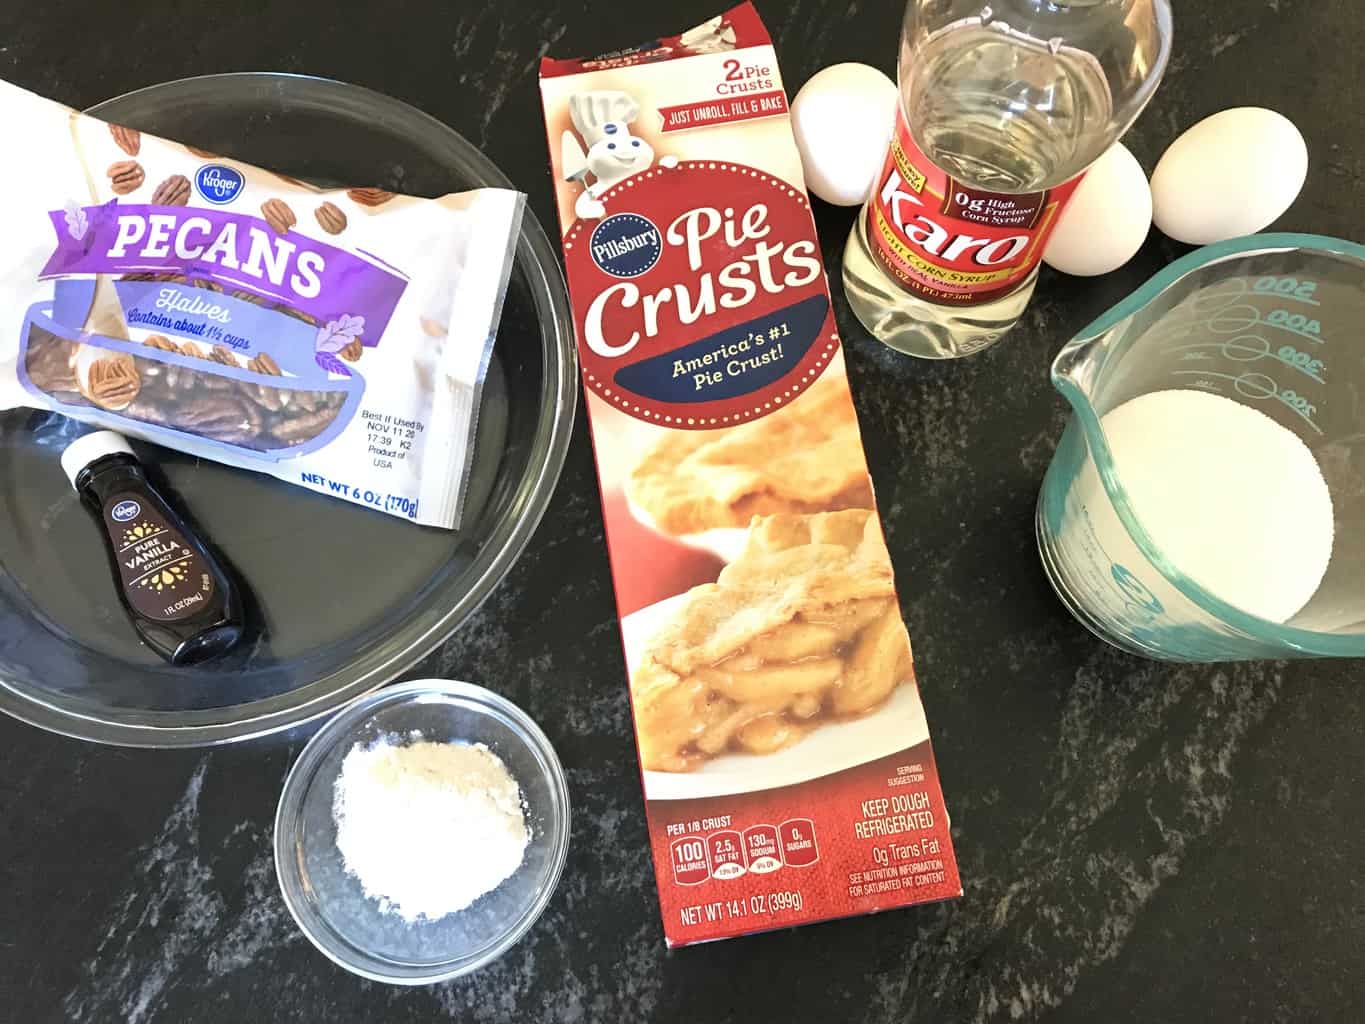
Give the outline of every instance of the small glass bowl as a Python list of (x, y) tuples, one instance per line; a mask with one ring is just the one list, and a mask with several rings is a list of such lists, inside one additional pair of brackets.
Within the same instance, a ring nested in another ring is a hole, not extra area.
[[(516, 944), (545, 909), (560, 878), (568, 850), (570, 811), (566, 780), (559, 759), (542, 731), (524, 712), (502, 697), (472, 684), (442, 680), (422, 680), (395, 685), (358, 700), (328, 722), (305, 747), (286, 779), (276, 817), (274, 847), (277, 873), (284, 899), (301, 930), (326, 956), (353, 973), (381, 982), (417, 985), (447, 980), (477, 970)], [(435, 920), (407, 921), (365, 895), (358, 880), (346, 871), (337, 844), (333, 810), (334, 790), (344, 756), (358, 744), (367, 745), (387, 734), (407, 737), (416, 731), (425, 741), (483, 743), (501, 759), (522, 790), (531, 838), (520, 867), (510, 878), (463, 910)]]

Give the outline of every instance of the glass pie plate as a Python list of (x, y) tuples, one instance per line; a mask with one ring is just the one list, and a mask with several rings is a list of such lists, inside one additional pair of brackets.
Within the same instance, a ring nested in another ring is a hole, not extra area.
[[(355, 697), (391, 681), (448, 637), (511, 569), (545, 510), (563, 463), (576, 403), (576, 361), (569, 313), (557, 259), (542, 228), (527, 210), (482, 401), (463, 526), (455, 532), (425, 528), (259, 475), (136, 443), (151, 471), (188, 509), (246, 586), (249, 639), (219, 662), (184, 669), (166, 665), (140, 643), (120, 606), (96, 525), (81, 506), (58, 465), (59, 452), (82, 428), (56, 414), (17, 409), (0, 418), (0, 709), (33, 724), (72, 736), (117, 744), (168, 747), (217, 743), (270, 733), (327, 714)], [(452, 129), (400, 101), (340, 82), (279, 74), (230, 74), (164, 83), (101, 103), (91, 114), (322, 184), (372, 185), (428, 197), (483, 186), (512, 186), (490, 161)]]

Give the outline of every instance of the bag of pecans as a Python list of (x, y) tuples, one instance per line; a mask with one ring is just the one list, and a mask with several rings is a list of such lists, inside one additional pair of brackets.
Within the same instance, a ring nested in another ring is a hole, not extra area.
[(369, 188), (328, 190), (86, 116), (0, 81), (0, 117), (25, 143), (31, 158), (0, 163), (0, 205), (6, 230), (0, 265), (0, 408), (38, 407), (217, 461), (253, 470), (426, 525), (458, 526), (466, 462), (524, 203), (521, 193), (491, 188), (426, 200)]

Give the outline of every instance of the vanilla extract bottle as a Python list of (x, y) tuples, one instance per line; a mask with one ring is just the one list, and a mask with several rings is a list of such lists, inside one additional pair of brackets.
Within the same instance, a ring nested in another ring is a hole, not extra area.
[(177, 665), (196, 664), (220, 656), (236, 644), (243, 632), (243, 616), (238, 589), (205, 543), (166, 502), (148, 480), (142, 466), (123, 437), (114, 432), (102, 431), (81, 436), (62, 452), (61, 463), (83, 503), (101, 525), (121, 602), (140, 638), (165, 660)]

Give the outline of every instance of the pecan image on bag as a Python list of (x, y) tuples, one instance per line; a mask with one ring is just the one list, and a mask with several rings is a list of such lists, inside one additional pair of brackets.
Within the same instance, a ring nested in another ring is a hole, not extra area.
[[(278, 412), (288, 404), (289, 392), (283, 389), (264, 385), (248, 386), (247, 394), (269, 412)], [(247, 369), (259, 374), (269, 376), (282, 376), (282, 372), (276, 361), (267, 353), (260, 353), (249, 361)]]
[(134, 191), (141, 186), (145, 178), (144, 170), (136, 160), (126, 160), (112, 163), (106, 173), (110, 180), (112, 189), (116, 195), (125, 195)]
[(142, 382), (132, 356), (125, 353), (104, 350), (89, 346), (82, 346), (78, 349), (75, 361), (76, 380), (80, 393), (88, 400), (101, 408), (112, 411), (122, 411), (138, 396)]
[(177, 412), (176, 427), (229, 443), (241, 444), (258, 441), (262, 426), (262, 416), (255, 407), (239, 398), (228, 395), (216, 396), (206, 396), (184, 406)]
[(110, 124), (109, 129), (111, 136), (118, 147), (131, 157), (137, 156), (140, 150), (141, 133), (137, 130), (120, 125)]
[(157, 187), (153, 194), (152, 203), (157, 205), (180, 206), (187, 205), (190, 193), (190, 183), (187, 177), (177, 174), (167, 178)]
[(180, 352), (179, 346), (163, 335), (153, 334), (144, 339), (143, 344), (147, 347), (162, 351), (171, 352)]
[(333, 203), (324, 201), (315, 211), (315, 217), (319, 225), (327, 232), (334, 235), (340, 234), (347, 227), (347, 219), (343, 211)]
[(251, 371), (265, 375), (281, 376), (282, 372), (277, 362), (267, 353), (262, 352), (249, 361), (248, 367)]
[(220, 345), (216, 345), (212, 347), (209, 355), (209, 359), (220, 364), (237, 368), (239, 364), (234, 354), (224, 346)]
[(261, 205), (262, 216), (275, 232), (282, 235), (286, 234), (298, 222), (291, 208), (279, 198), (272, 198)]
[(317, 436), (335, 419), (340, 407), (340, 394), (328, 395), (317, 403), (322, 407), (309, 411), (293, 413), (277, 422), (272, 429), (273, 435), (280, 441), (289, 446), (300, 444)]
[(376, 207), (390, 201), (395, 195), (389, 191), (373, 187), (350, 188), (346, 194), (353, 201), (361, 205), (369, 207)]

